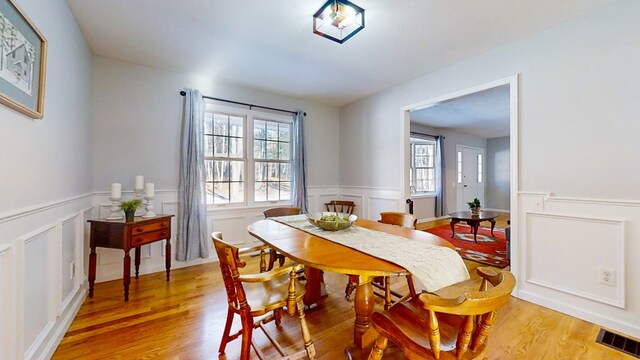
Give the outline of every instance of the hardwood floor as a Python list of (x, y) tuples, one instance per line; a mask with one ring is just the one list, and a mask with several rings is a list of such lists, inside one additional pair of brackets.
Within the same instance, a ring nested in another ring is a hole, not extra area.
[[(209, 359), (216, 358), (226, 313), (227, 304), (218, 265), (214, 263), (173, 270), (170, 283), (165, 281), (163, 272), (141, 276), (139, 280), (132, 279), (129, 303), (123, 302), (121, 280), (96, 284), (94, 298), (86, 300), (54, 355), (53, 359)], [(634, 359), (594, 342), (599, 326), (561, 314), (513, 297), (501, 310), (489, 338), (488, 355), (490, 359)], [(344, 348), (351, 343), (354, 319), (353, 303), (344, 299), (344, 289), (347, 279), (345, 275), (325, 273), (328, 295), (317, 307), (307, 312), (307, 319), (319, 359), (345, 359)], [(291, 349), (303, 349), (298, 319), (284, 316), (281, 329), (277, 329), (273, 323), (266, 325), (284, 346)], [(256, 331), (254, 337), (269, 359), (277, 354), (262, 334)], [(237, 359), (240, 344), (238, 339), (228, 345), (225, 359)], [(403, 359), (402, 354), (393, 346), (383, 359)], [(258, 269), (256, 258), (249, 260), (247, 269)], [(376, 297), (376, 310), (382, 310), (382, 300)], [(473, 274), (478, 263), (466, 262)], [(399, 285), (404, 281), (398, 280), (393, 283)], [(365, 358), (367, 354), (354, 354)]]

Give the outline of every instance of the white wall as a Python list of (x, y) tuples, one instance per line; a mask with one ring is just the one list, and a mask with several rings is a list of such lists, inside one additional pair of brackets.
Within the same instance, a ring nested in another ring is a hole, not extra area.
[(487, 139), (486, 158), (486, 190), (485, 194), (486, 202), (486, 208), (500, 210), (510, 210), (510, 137), (501, 137), (497, 138)]
[[(146, 181), (155, 183), (158, 195), (155, 200), (156, 212), (175, 214), (177, 210), (177, 198), (181, 117), (184, 98), (178, 93), (185, 88), (198, 88), (204, 95), (288, 110), (304, 110), (307, 114), (304, 120), (308, 171), (309, 202), (312, 210), (320, 210), (325, 201), (339, 198), (339, 112), (338, 108), (269, 93), (219, 81), (210, 80), (117, 60), (94, 56), (92, 116), (93, 120), (93, 189), (99, 193), (95, 201), (97, 217), (107, 216), (108, 195), (109, 183), (121, 181), (124, 190), (132, 191), (134, 175), (143, 174)], [(242, 209), (232, 209), (224, 207), (209, 212), (210, 229), (225, 232), (225, 238), (242, 245), (249, 245), (256, 240), (249, 236), (246, 230), (247, 225), (263, 217), (262, 211), (274, 204), (269, 204), (260, 208)], [(122, 251), (98, 249), (98, 281), (120, 278), (122, 270)], [(162, 246), (158, 243), (143, 247), (141, 273), (163, 270), (164, 264)], [(175, 266), (191, 265), (195, 263), (184, 263), (174, 262)]]
[[(402, 107), (520, 73), (519, 90), (519, 190), (553, 193), (565, 197), (584, 199), (560, 210), (599, 218), (606, 217), (607, 208), (585, 203), (589, 199), (630, 200), (628, 209), (637, 209), (640, 192), (636, 185), (640, 180), (640, 170), (635, 166), (636, 138), (640, 130), (640, 122), (635, 120), (640, 110), (640, 102), (635, 100), (640, 90), (640, 24), (637, 20), (640, 2), (632, 0), (622, 0), (585, 16), (418, 78), (341, 108), (341, 185), (401, 189), (402, 163), (396, 160), (401, 156)], [(601, 253), (600, 244), (587, 243), (574, 232), (563, 233), (563, 243), (579, 248), (584, 257), (573, 257), (571, 264), (550, 262), (544, 257), (532, 258), (523, 246), (540, 237), (542, 227), (526, 230), (525, 220), (512, 242), (512, 257), (517, 266), (513, 269), (518, 278), (518, 295), (536, 302), (543, 296), (548, 306), (640, 337), (640, 326), (638, 322), (630, 324), (627, 319), (640, 319), (640, 257), (639, 218), (630, 211), (616, 215), (626, 220), (628, 231), (625, 235), (627, 256), (623, 259), (608, 258), (590, 262), (594, 254)], [(621, 310), (602, 303), (589, 296), (571, 295), (536, 284), (521, 268), (538, 267), (545, 264), (570, 276), (562, 282), (582, 282), (585, 277), (594, 283), (600, 264), (625, 259), (626, 273), (616, 286), (626, 289), (627, 305)], [(542, 250), (549, 252), (556, 251), (545, 241)], [(612, 310), (605, 320), (600, 316), (608, 310)], [(589, 274), (582, 273), (586, 265)], [(520, 209), (530, 209), (523, 204)]]
[[(452, 212), (456, 211), (457, 204), (456, 161), (456, 145), (468, 146), (485, 149), (487, 145), (487, 140), (483, 138), (441, 128), (434, 128), (422, 125), (412, 123), (410, 127), (411, 131), (435, 135), (441, 135), (445, 137), (444, 142), (445, 166), (445, 191), (447, 202), (447, 212)], [(435, 200), (432, 198), (414, 198), (414, 212), (418, 219), (428, 219), (435, 217)]]
[(75, 263), (82, 269), (81, 251), (83, 244), (82, 224), (85, 210), (90, 204), (91, 178), (91, 125), (90, 116), (91, 82), (91, 53), (65, 0), (17, 0), (19, 4), (49, 42), (43, 120), (34, 120), (0, 105), (0, 167), (3, 172), (0, 180), (0, 284), (0, 359), (47, 358), (51, 353), (66, 330), (82, 301), (84, 292), (81, 286), (82, 271), (71, 272), (70, 264)]

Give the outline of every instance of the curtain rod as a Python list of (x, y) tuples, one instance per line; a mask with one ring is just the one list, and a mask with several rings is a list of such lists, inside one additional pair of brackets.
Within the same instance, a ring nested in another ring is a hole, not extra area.
[[(418, 132), (410, 131), (410, 134), (413, 135), (420, 135), (432, 137), (435, 138), (439, 136), (437, 135), (435, 135), (423, 133)], [(442, 138), (445, 138), (443, 135)]]
[[(218, 98), (206, 96), (203, 95), (202, 98), (218, 101), (236, 104), (239, 105), (248, 106), (250, 110), (254, 107), (271, 110), (276, 111), (285, 112), (293, 114), (297, 114), (297, 111), (294, 111), (281, 109), (269, 107), (246, 103), (229, 100)], [(179, 91), (181, 96), (185, 96), (187, 92), (183, 91)], [(304, 112), (303, 115), (306, 116), (306, 112)]]

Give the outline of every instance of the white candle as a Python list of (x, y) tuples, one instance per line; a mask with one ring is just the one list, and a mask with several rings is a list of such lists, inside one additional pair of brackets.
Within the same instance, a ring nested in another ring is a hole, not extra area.
[(144, 186), (144, 178), (142, 175), (138, 175), (136, 176), (135, 177), (135, 189), (142, 190)]
[(154, 198), (154, 183), (146, 183), (145, 190), (146, 197), (152, 198), (153, 196)]
[(112, 183), (111, 186), (111, 198), (117, 199), (121, 198), (121, 184), (119, 183)]

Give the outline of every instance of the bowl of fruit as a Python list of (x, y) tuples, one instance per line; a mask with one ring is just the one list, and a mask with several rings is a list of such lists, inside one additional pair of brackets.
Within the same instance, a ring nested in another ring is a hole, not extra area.
[(314, 225), (325, 230), (333, 231), (342, 230), (347, 228), (351, 226), (357, 219), (356, 215), (351, 215), (343, 213), (329, 212), (318, 212), (316, 213), (307, 214), (306, 216), (309, 222)]

